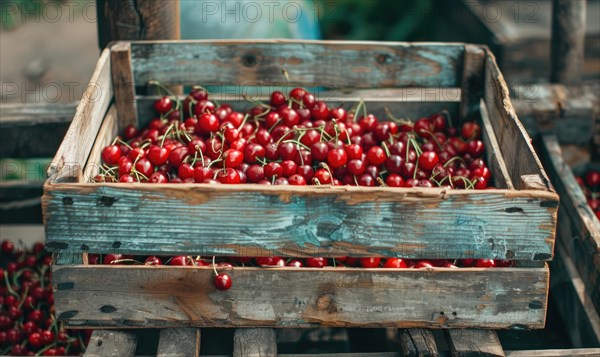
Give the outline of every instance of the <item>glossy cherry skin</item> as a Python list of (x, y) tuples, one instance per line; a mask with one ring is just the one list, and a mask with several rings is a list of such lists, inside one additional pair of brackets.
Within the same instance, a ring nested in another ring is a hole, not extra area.
[(214, 284), (217, 289), (221, 291), (225, 291), (230, 289), (232, 285), (232, 280), (230, 276), (226, 273), (219, 273), (214, 279)]
[(406, 263), (403, 259), (399, 258), (388, 258), (385, 263), (384, 266), (384, 268), (407, 268), (407, 264)]

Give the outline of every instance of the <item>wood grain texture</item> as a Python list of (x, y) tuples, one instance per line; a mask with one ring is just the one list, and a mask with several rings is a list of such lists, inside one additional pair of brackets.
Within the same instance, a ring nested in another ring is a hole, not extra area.
[(465, 45), (465, 50), (463, 64), (463, 70), (461, 84), (461, 98), (460, 117), (461, 121), (469, 119), (479, 112), (479, 103), (483, 95), (484, 85), (484, 74), (485, 56), (486, 52), (481, 46)]
[(586, 30), (586, 15), (587, 1), (557, 0), (553, 0), (552, 17), (552, 34), (551, 57), (551, 81), (555, 83), (580, 83), (583, 71), (584, 49)]
[(162, 329), (160, 332), (158, 347), (156, 357), (198, 357), (200, 352), (200, 336), (201, 332), (200, 329), (192, 328), (174, 328), (170, 329)]
[(485, 102), (481, 98), (480, 103), (480, 109), (482, 129), (482, 140), (486, 148), (486, 161), (491, 172), (494, 186), (500, 188), (514, 189), (514, 186), (509, 175), (507, 166), (501, 153), (500, 147), (491, 123)]
[(509, 351), (505, 351), (506, 357), (596, 357), (600, 355), (600, 348), (581, 348), (579, 349), (559, 349), (537, 350)]
[(504, 357), (505, 355), (497, 335), (495, 331), (485, 330), (463, 329), (451, 329), (446, 331), (452, 356), (457, 357)]
[(0, 158), (54, 157), (75, 113), (76, 103), (70, 104), (52, 104), (44, 103), (8, 104), (0, 104), (0, 147)]
[(134, 81), (131, 63), (131, 45), (126, 42), (118, 42), (110, 47), (111, 55), (111, 68), (115, 99), (115, 105), (117, 110), (118, 122), (118, 127), (121, 131), (128, 126), (137, 124), (137, 110), (136, 106)]
[(586, 290), (585, 284), (578, 272), (572, 259), (568, 254), (563, 241), (557, 245), (555, 258), (551, 264), (552, 275), (551, 288), (552, 294), (555, 300), (559, 302), (556, 307), (560, 315), (570, 340), (574, 347), (600, 346), (600, 316), (594, 306), (594, 302), (590, 296), (590, 292)]
[[(243, 86), (252, 85), (287, 85), (282, 69), (287, 70), (292, 85), (337, 88), (375, 88), (420, 86), (443, 87), (457, 87), (460, 83), (464, 44), (417, 44), (394, 42), (323, 41), (289, 40), (225, 40), (219, 41), (199, 40), (195, 41), (132, 43), (132, 62), (136, 86), (144, 85), (150, 80), (157, 80), (167, 85), (226, 84)], [(340, 68), (344, 68), (344, 74), (340, 75)]]
[(307, 327), (326, 326), (349, 327), (456, 328), (474, 327), (505, 328), (518, 324), (532, 328), (540, 328), (544, 325), (549, 274), (547, 268), (514, 268), (490, 269), (474, 268), (446, 269), (442, 268), (426, 269), (280, 268), (241, 268), (225, 269), (234, 282), (230, 290), (223, 292), (215, 290), (213, 283), (214, 273), (210, 267), (179, 267), (54, 265), (53, 284), (57, 315), (71, 327), (117, 327), (121, 328), (190, 326), (197, 327)]
[[(261, 256), (281, 255), (286, 256), (399, 256), (409, 258), (492, 258), (526, 260), (550, 260), (553, 250), (556, 216), (557, 196), (552, 192), (499, 190), (476, 191), (441, 189), (334, 186), (285, 187), (248, 185), (150, 184), (47, 184), (42, 202), (45, 212), (47, 248), (53, 251), (108, 253), (112, 252), (165, 255), (182, 254)], [(170, 217), (178, 217), (178, 224), (174, 226)]]
[(534, 150), (529, 136), (517, 116), (511, 103), (508, 88), (497, 66), (493, 55), (489, 52), (486, 59), (485, 88), (484, 97), (491, 123), (499, 143), (501, 151), (508, 169), (511, 180), (517, 189), (525, 189), (526, 187), (523, 183), (522, 177), (528, 175), (538, 175), (544, 187), (536, 188), (542, 190), (553, 191), (549, 181)]
[(569, 256), (573, 259), (597, 310), (600, 311), (600, 223), (587, 203), (586, 199), (575, 178), (571, 169), (562, 158), (562, 153), (557, 138), (551, 135), (547, 135), (542, 138), (543, 144), (540, 151), (561, 200), (558, 228), (560, 234), (559, 238), (563, 243)]
[(102, 166), (101, 155), (103, 148), (111, 144), (118, 133), (118, 127), (117, 110), (116, 105), (112, 104), (104, 118), (101, 126), (98, 132), (98, 135), (91, 150), (88, 160), (84, 168), (82, 180), (85, 182), (91, 182), (96, 175), (100, 172), (100, 167)]
[(180, 24), (179, 1), (143, 0), (96, 0), (99, 45), (101, 49), (112, 41), (125, 40), (174, 40), (180, 38)]
[(277, 349), (276, 334), (274, 329), (260, 328), (251, 328), (247, 329), (235, 329), (234, 340), (233, 357), (277, 357)]
[(55, 182), (75, 182), (82, 180), (82, 171), (100, 127), (103, 118), (113, 96), (110, 63), (110, 50), (104, 50), (100, 57), (87, 89), (77, 108), (74, 118), (56, 154), (48, 171), (49, 179)]
[(92, 334), (83, 357), (127, 357), (135, 355), (137, 344), (137, 333), (130, 331), (119, 331), (95, 330)]
[(430, 330), (422, 329), (404, 329), (400, 331), (400, 344), (405, 357), (435, 357), (439, 356), (437, 346), (433, 334)]

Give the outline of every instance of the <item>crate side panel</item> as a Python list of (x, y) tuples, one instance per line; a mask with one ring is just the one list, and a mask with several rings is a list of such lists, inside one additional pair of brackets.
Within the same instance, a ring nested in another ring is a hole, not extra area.
[(225, 292), (217, 291), (212, 284), (214, 273), (211, 268), (175, 267), (154, 267), (72, 266), (55, 268), (53, 275), (57, 314), (72, 327), (93, 325), (107, 327), (171, 327), (175, 326), (220, 327), (260, 326), (271, 327), (313, 326), (398, 327), (454, 328), (468, 327), (505, 328), (517, 324), (539, 329), (544, 324), (549, 273), (547, 268), (525, 269), (518, 268), (480, 269), (397, 270), (336, 268), (314, 269), (298, 269), (234, 268), (228, 271), (233, 281), (232, 288)]
[[(287, 85), (332, 87), (371, 88), (424, 86), (439, 87), (456, 87), (460, 85), (464, 44), (426, 44), (363, 42), (264, 40), (255, 41), (192, 41), (141, 43), (132, 43), (132, 55), (133, 75), (137, 86), (142, 86), (151, 80), (157, 80), (167, 85), (219, 84), (242, 85)], [(281, 70), (287, 70), (290, 79), (289, 84)]]
[(253, 185), (199, 185), (105, 184), (71, 185), (63, 184), (48, 187), (43, 203), (48, 213), (46, 236), (48, 248), (58, 251), (105, 253), (115, 251), (134, 254), (179, 254), (263, 256), (278, 254), (289, 256), (321, 255), (396, 256), (415, 258), (490, 258), (532, 260), (550, 260), (552, 253), (555, 222), (556, 196), (551, 193), (530, 191), (522, 192), (490, 190), (480, 192), (438, 189), (406, 189), (345, 187), (257, 187)]

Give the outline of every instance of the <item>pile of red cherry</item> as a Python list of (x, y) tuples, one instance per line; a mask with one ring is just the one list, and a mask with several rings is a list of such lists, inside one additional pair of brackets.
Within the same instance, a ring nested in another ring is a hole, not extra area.
[(584, 192), (589, 206), (591, 207), (595, 214), (598, 219), (600, 219), (600, 171), (594, 170), (588, 170), (583, 178), (576, 176), (577, 181)]
[[(269, 104), (258, 103), (245, 113), (234, 111), (229, 104), (218, 105), (209, 99), (208, 91), (201, 87), (195, 87), (182, 102), (175, 96), (164, 95), (153, 104), (160, 117), (152, 119), (147, 128), (140, 130), (133, 126), (126, 127), (123, 134), (103, 149), (101, 173), (93, 179), (98, 182), (127, 182), (231, 184), (247, 183), (285, 185), (347, 185), (403, 187), (438, 187), (486, 189), (491, 183), (491, 174), (483, 158), (485, 144), (480, 140), (481, 128), (476, 122), (466, 122), (459, 128), (451, 127), (446, 113), (438, 113), (413, 121), (397, 119), (388, 111), (389, 121), (382, 121), (368, 112), (363, 101), (348, 111), (342, 107), (330, 107), (305, 89), (293, 88), (287, 97), (280, 91), (272, 91)], [(164, 87), (154, 81), (156, 86), (167, 93)]]
[(1, 242), (0, 258), (0, 355), (33, 355), (53, 356), (76, 355), (81, 353), (91, 334), (91, 330), (64, 330), (54, 316), (54, 300), (52, 290), (50, 271), (51, 255), (44, 253), (44, 245), (40, 243), (35, 244), (31, 251), (17, 250), (12, 242), (8, 241)]

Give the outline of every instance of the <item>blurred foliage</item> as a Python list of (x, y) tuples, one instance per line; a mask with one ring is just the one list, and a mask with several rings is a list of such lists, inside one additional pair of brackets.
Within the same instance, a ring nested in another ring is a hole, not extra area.
[[(43, 16), (44, 11), (50, 11), (44, 7), (50, 5), (57, 6), (55, 5), (69, 2), (71, 0), (0, 0), (1, 26), (5, 29), (12, 29), (30, 20), (39, 22), (40, 16)], [(95, 0), (79, 0), (71, 3), (76, 5), (75, 7), (80, 6), (86, 3)]]
[(318, 11), (319, 21), (324, 39), (359, 40), (388, 41), (412, 41), (428, 39), (432, 37), (433, 30), (430, 22), (435, 20), (436, 2), (432, 0), (341, 0), (337, 1), (327, 0), (314, 0)]
[(7, 158), (3, 159), (0, 159), (0, 182), (11, 182), (15, 181), (22, 182), (43, 182), (46, 178), (46, 172), (51, 162), (50, 158), (13, 159), (12, 159)]

